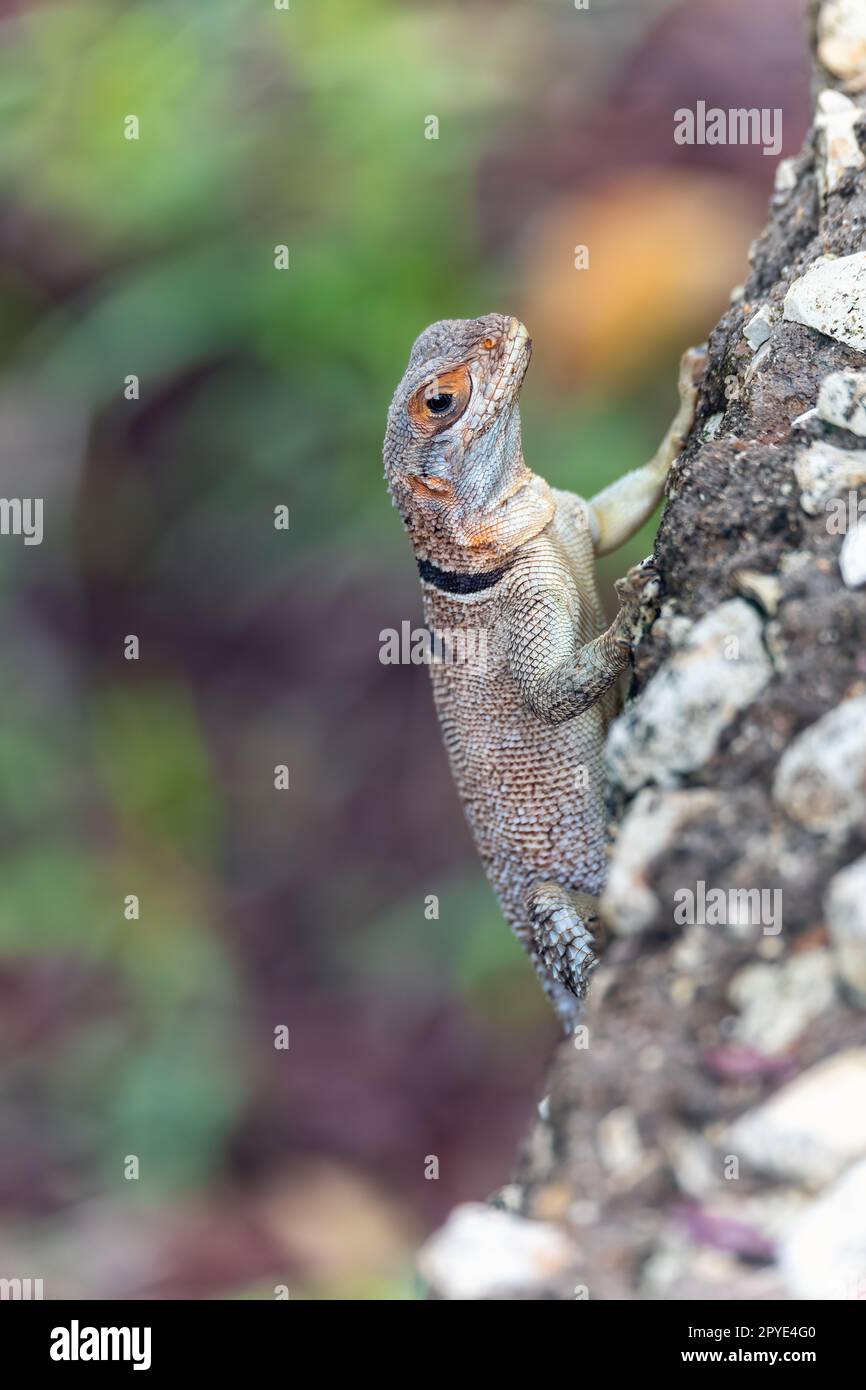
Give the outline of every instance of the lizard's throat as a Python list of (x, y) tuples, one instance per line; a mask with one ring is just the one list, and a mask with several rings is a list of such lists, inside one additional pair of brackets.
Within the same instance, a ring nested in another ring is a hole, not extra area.
[(417, 553), (449, 566), (481, 569), (492, 560), (499, 560), (542, 531), (554, 516), (555, 504), (548, 483), (528, 470), (521, 460), (521, 469), (511, 481), (493, 497), (479, 501), (477, 497), (465, 499), (457, 492), (429, 509), (415, 510), (408, 523)]

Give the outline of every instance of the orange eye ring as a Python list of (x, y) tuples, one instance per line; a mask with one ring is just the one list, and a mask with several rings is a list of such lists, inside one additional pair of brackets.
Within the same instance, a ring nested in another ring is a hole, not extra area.
[(418, 389), (409, 402), (408, 411), (410, 419), (416, 428), (425, 434), (432, 435), (449, 426), (462, 416), (471, 397), (472, 383), (468, 367), (463, 366), (441, 373)]
[(497, 344), (497, 339), (490, 337), (486, 337), (482, 343), (482, 347), (486, 350), (492, 350)]

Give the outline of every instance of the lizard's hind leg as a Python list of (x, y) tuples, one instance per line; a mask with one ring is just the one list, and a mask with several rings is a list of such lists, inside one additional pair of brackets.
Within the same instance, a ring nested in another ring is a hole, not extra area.
[(566, 1027), (571, 1027), (578, 1015), (577, 1003), (586, 996), (589, 973), (597, 963), (595, 948), (602, 940), (602, 925), (598, 910), (598, 900), (591, 895), (564, 888), (553, 882), (545, 882), (534, 888), (526, 898), (533, 949), (539, 973), (559, 1015)]

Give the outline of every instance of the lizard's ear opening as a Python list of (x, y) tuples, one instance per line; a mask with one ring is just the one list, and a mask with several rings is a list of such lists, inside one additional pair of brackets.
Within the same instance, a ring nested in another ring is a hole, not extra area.
[(467, 366), (462, 365), (454, 369), (440, 373), (417, 390), (409, 401), (408, 410), (409, 418), (415, 429), (428, 436), (435, 434), (448, 427), (462, 416), (470, 400), (472, 389), (471, 375)]

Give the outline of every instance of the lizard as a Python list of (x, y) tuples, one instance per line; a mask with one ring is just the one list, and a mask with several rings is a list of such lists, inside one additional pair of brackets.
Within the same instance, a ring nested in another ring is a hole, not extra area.
[[(658, 598), (660, 577), (650, 561), (634, 567), (615, 585), (620, 609), (608, 625), (598, 591), (594, 561), (625, 543), (652, 514), (662, 497), (668, 473), (692, 425), (704, 351), (690, 348), (680, 363), (680, 407), (654, 458), (589, 499), (550, 486), (527, 467), (522, 451), (519, 395), (531, 357), (532, 341), (523, 323), (509, 315), (489, 314), (478, 318), (435, 322), (417, 338), (390, 407), (383, 451), (386, 481), (415, 551), (428, 630), (449, 635), (453, 658), (430, 661), (434, 698), (450, 766), (478, 852), (508, 922), (530, 956), (565, 1031), (575, 1027), (604, 935), (597, 899), (604, 883), (609, 835), (604, 750), (607, 727), (617, 708), (619, 678), (629, 665), (639, 632)], [(454, 634), (473, 638), (460, 648)]]

